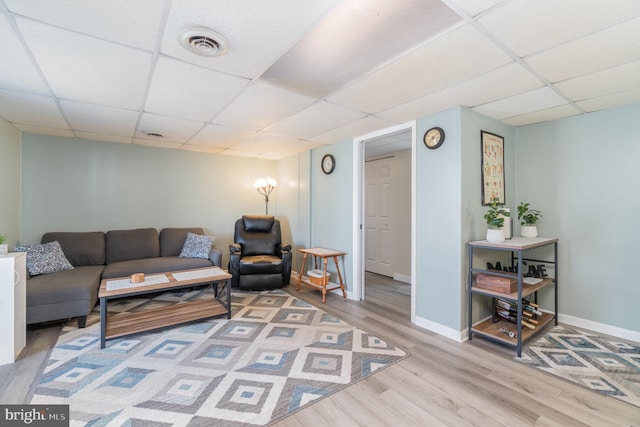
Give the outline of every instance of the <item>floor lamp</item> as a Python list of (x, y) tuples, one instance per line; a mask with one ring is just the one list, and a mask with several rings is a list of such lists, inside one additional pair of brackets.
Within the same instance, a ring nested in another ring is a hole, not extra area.
[(269, 176), (265, 178), (261, 178), (257, 179), (254, 183), (254, 187), (259, 193), (265, 197), (265, 214), (268, 215), (268, 208), (269, 196), (274, 189), (277, 185), (277, 181)]

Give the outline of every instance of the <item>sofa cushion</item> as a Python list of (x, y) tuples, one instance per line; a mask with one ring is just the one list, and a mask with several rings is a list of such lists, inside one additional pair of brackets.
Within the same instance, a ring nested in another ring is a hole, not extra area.
[(58, 241), (55, 241), (42, 244), (16, 247), (15, 250), (19, 252), (26, 252), (26, 265), (30, 276), (33, 276), (71, 270), (74, 268), (67, 259)]
[(73, 266), (105, 265), (105, 232), (50, 232), (44, 234), (40, 243), (46, 243), (54, 241), (58, 241), (66, 257)]
[(191, 228), (165, 228), (161, 230), (159, 235), (160, 245), (160, 256), (177, 256), (180, 254), (185, 242), (188, 232), (199, 235), (203, 235), (204, 233), (203, 229), (198, 227), (193, 227)]
[(198, 268), (210, 267), (214, 264), (208, 259), (196, 258), (164, 257), (155, 257), (152, 258), (124, 261), (108, 264), (105, 268), (102, 274), (102, 279), (109, 279), (123, 277), (127, 277), (135, 273), (143, 273), (148, 274), (184, 270)]
[(106, 233), (106, 264), (111, 264), (116, 262), (141, 259), (159, 257), (160, 253), (160, 249), (158, 233), (155, 228), (144, 228), (142, 229), (120, 230), (111, 230)]
[(179, 257), (200, 258), (208, 259), (210, 251), (214, 243), (214, 238), (211, 236), (199, 235), (189, 232), (186, 239)]

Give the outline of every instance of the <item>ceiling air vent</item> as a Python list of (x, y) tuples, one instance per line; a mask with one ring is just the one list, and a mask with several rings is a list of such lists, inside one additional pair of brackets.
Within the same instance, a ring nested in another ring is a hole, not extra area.
[(228, 42), (223, 36), (210, 29), (199, 27), (183, 30), (180, 35), (179, 40), (184, 48), (190, 52), (202, 56), (220, 56), (227, 52), (227, 48)]

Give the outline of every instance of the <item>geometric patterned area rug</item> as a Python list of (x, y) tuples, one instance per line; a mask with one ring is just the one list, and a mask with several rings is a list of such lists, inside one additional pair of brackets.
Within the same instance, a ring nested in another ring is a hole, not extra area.
[[(106, 349), (100, 349), (99, 313), (94, 310), (86, 328), (65, 327), (52, 353), (34, 393), (31, 404), (70, 404), (71, 425), (104, 426), (220, 426), (265, 425), (279, 420), (323, 397), (342, 389), (405, 357), (404, 351), (349, 324), (281, 290), (254, 293), (233, 292), (233, 318), (210, 319), (106, 341)], [(212, 296), (209, 290), (196, 289), (183, 292), (166, 293), (149, 298), (134, 298), (109, 302), (110, 315)]]
[(517, 360), (595, 391), (621, 400), (636, 406), (640, 408), (640, 344), (615, 338), (605, 337), (593, 333), (589, 333), (563, 326), (556, 326), (542, 337), (530, 345)]

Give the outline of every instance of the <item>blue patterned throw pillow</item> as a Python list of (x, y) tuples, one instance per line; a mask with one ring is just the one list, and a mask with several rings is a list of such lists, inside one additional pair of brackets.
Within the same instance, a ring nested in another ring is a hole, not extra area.
[(23, 246), (14, 248), (15, 252), (26, 252), (26, 261), (28, 273), (32, 276), (43, 274), (47, 274), (61, 271), (72, 270), (73, 267), (66, 257), (58, 241), (55, 241), (43, 244)]
[(210, 236), (200, 235), (189, 232), (188, 231), (186, 239), (179, 257), (200, 258), (209, 259), (209, 253), (214, 243), (214, 238)]

